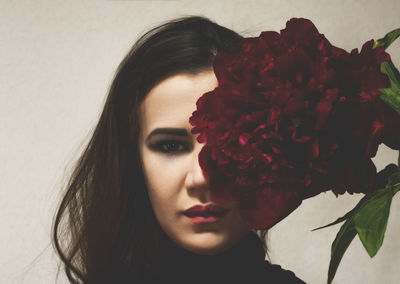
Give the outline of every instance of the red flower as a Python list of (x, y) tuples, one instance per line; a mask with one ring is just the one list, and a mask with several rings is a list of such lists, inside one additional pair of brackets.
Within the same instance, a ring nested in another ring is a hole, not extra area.
[(251, 228), (260, 229), (270, 227), (296, 209), (304, 199), (331, 189), (338, 193), (371, 191), (372, 178), (367, 185), (359, 179), (360, 175), (375, 177), (376, 170), (371, 161), (385, 134), (385, 113), (389, 107), (377, 99), (380, 95), (379, 88), (390, 88), (390, 82), (386, 75), (380, 72), (380, 63), (390, 58), (382, 47), (372, 49), (373, 40), (365, 42), (360, 53), (355, 49), (350, 53), (331, 45), (309, 20), (294, 18), (287, 22), (286, 28), (279, 33), (268, 31), (255, 38), (244, 38), (237, 53), (218, 53), (214, 60), (214, 70), (219, 84), (216, 89), (203, 95), (197, 102), (197, 109), (190, 119), (193, 134), (199, 134), (198, 141), (206, 143), (199, 155), (199, 161), (216, 197), (222, 200), (231, 199), (237, 200), (244, 219)]

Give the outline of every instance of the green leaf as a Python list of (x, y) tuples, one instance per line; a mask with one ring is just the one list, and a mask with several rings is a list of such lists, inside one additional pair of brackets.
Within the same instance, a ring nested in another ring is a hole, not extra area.
[[(391, 60), (381, 63), (381, 71), (389, 76), (391, 83), (391, 88), (384, 89), (380, 89), (381, 94), (380, 98), (386, 103), (390, 106), (400, 115), (400, 74), (399, 72)], [(374, 42), (373, 48), (383, 45), (386, 50), (400, 35), (400, 28), (392, 31), (388, 33), (382, 38)], [(384, 143), (388, 146), (393, 149), (400, 149), (400, 135), (399, 135), (388, 138)]]
[(328, 275), (328, 284), (331, 283), (335, 275), (340, 262), (345, 252), (357, 233), (353, 221), (351, 217), (343, 224), (338, 233), (332, 245), (331, 250), (331, 258), (329, 266)]
[[(391, 60), (381, 63), (381, 71), (386, 74), (387, 74), (390, 80), (391, 84), (391, 88), (380, 89), (381, 94), (380, 99), (382, 100), (396, 111), (400, 116), (400, 73), (394, 65)], [(389, 137), (386, 137), (383, 143), (392, 149), (400, 149), (400, 134), (396, 135), (393, 135)]]
[(400, 171), (397, 171), (395, 172), (389, 176), (388, 181), (389, 185), (393, 186), (400, 183)]
[(400, 189), (400, 183), (396, 184), (394, 187), (393, 185), (392, 191), (394, 196), (398, 191), (399, 193)]
[(354, 207), (354, 209), (350, 211), (343, 216), (338, 218), (338, 219), (333, 222), (323, 226), (319, 227), (316, 228), (311, 230), (312, 231), (320, 230), (321, 229), (335, 225), (344, 221), (351, 217), (352, 217), (353, 213), (353, 212), (355, 209)]
[(363, 206), (368, 199), (372, 198), (372, 195), (365, 195), (353, 209), (348, 212), (343, 216), (338, 218), (338, 219), (333, 222), (323, 226), (313, 229), (312, 231), (320, 230), (321, 229), (335, 225), (349, 219), (353, 217), (353, 216), (359, 209), (359, 208)]
[(396, 29), (388, 33), (382, 38), (374, 42), (373, 48), (375, 48), (383, 45), (385, 49), (390, 46), (390, 44), (400, 36), (400, 28), (398, 29)]
[[(332, 282), (343, 255), (356, 235), (358, 234), (369, 255), (373, 257), (382, 245), (389, 215), (392, 198), (396, 192), (400, 191), (400, 169), (394, 164), (389, 164), (377, 174), (376, 185), (379, 189), (365, 195), (351, 211), (330, 224), (314, 229), (313, 231), (340, 223), (346, 221), (340, 229), (331, 247), (331, 258), (328, 273), (328, 284)], [(400, 162), (400, 151), (399, 153), (399, 164)]]
[[(371, 193), (365, 195), (354, 208), (342, 217), (338, 219), (334, 222), (318, 229), (337, 224), (345, 220), (332, 245), (331, 252), (331, 258), (328, 273), (328, 283), (332, 282), (340, 262), (345, 252), (357, 233), (360, 239), (370, 256), (373, 257), (377, 253), (383, 242), (390, 210), (391, 202), (394, 193), (391, 189), (394, 185), (398, 187), (396, 191), (400, 191), (400, 173), (392, 163), (378, 173), (381, 182), (386, 181), (386, 186)], [(391, 183), (396, 182), (396, 184)]]
[[(389, 184), (391, 187), (394, 196), (399, 190), (400, 192), (400, 171), (398, 171), (394, 173), (389, 177)], [(399, 154), (399, 158), (400, 160), (400, 156)]]
[(381, 94), (380, 98), (386, 103), (390, 106), (400, 115), (400, 73), (391, 61), (386, 61), (381, 63), (381, 71), (386, 74), (387, 74), (389, 78), (391, 83), (391, 87), (390, 88), (386, 88), (380, 89)]
[(391, 60), (389, 60), (381, 63), (380, 69), (381, 71), (382, 72), (388, 75), (393, 87), (393, 82), (397, 87), (398, 89), (400, 82), (400, 73)]
[[(345, 216), (340, 217), (336, 220), (335, 221), (328, 224), (311, 230), (312, 231), (320, 230), (321, 229), (335, 225), (344, 221), (352, 217), (368, 200), (372, 198), (377, 194), (378, 194), (378, 191), (374, 191), (373, 193), (368, 194), (363, 197), (355, 207), (344, 215)], [(378, 188), (382, 188), (386, 186), (386, 185), (389, 181), (389, 177), (393, 174), (398, 172), (399, 174), (400, 174), (398, 171), (398, 167), (394, 164), (388, 164), (384, 169), (377, 173), (376, 180), (376, 184)]]
[(376, 255), (382, 244), (387, 225), (393, 193), (390, 189), (390, 185), (386, 186), (383, 190), (379, 190), (379, 193), (365, 203), (354, 216), (354, 221), (355, 227), (360, 239), (371, 258)]
[(381, 94), (383, 94), (379, 97), (386, 103), (390, 106), (400, 115), (400, 99), (398, 95), (391, 89), (380, 89)]

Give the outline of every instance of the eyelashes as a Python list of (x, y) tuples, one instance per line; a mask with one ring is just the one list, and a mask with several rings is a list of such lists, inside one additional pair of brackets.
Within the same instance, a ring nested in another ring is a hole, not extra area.
[(177, 140), (162, 140), (153, 144), (151, 148), (154, 150), (164, 154), (171, 155), (178, 155), (182, 153), (189, 152), (190, 150), (190, 145), (186, 142), (181, 141)]

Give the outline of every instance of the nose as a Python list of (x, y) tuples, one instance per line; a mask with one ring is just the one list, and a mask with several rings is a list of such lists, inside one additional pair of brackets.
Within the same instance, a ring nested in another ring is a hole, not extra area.
[(209, 191), (209, 186), (204, 174), (200, 166), (198, 156), (204, 144), (196, 143), (195, 147), (192, 153), (192, 156), (190, 160), (190, 165), (187, 172), (186, 177), (185, 183), (186, 187), (188, 190), (192, 190)]

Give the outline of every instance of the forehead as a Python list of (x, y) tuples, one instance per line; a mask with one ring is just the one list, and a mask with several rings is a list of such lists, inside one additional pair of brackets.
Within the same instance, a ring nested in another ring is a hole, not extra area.
[(145, 136), (155, 128), (162, 127), (177, 127), (190, 129), (189, 118), (196, 107), (196, 101), (205, 93), (214, 89), (218, 84), (213, 70), (194, 75), (186, 74), (177, 74), (162, 81), (152, 88), (142, 103), (139, 108), (139, 115), (141, 119), (141, 133)]

